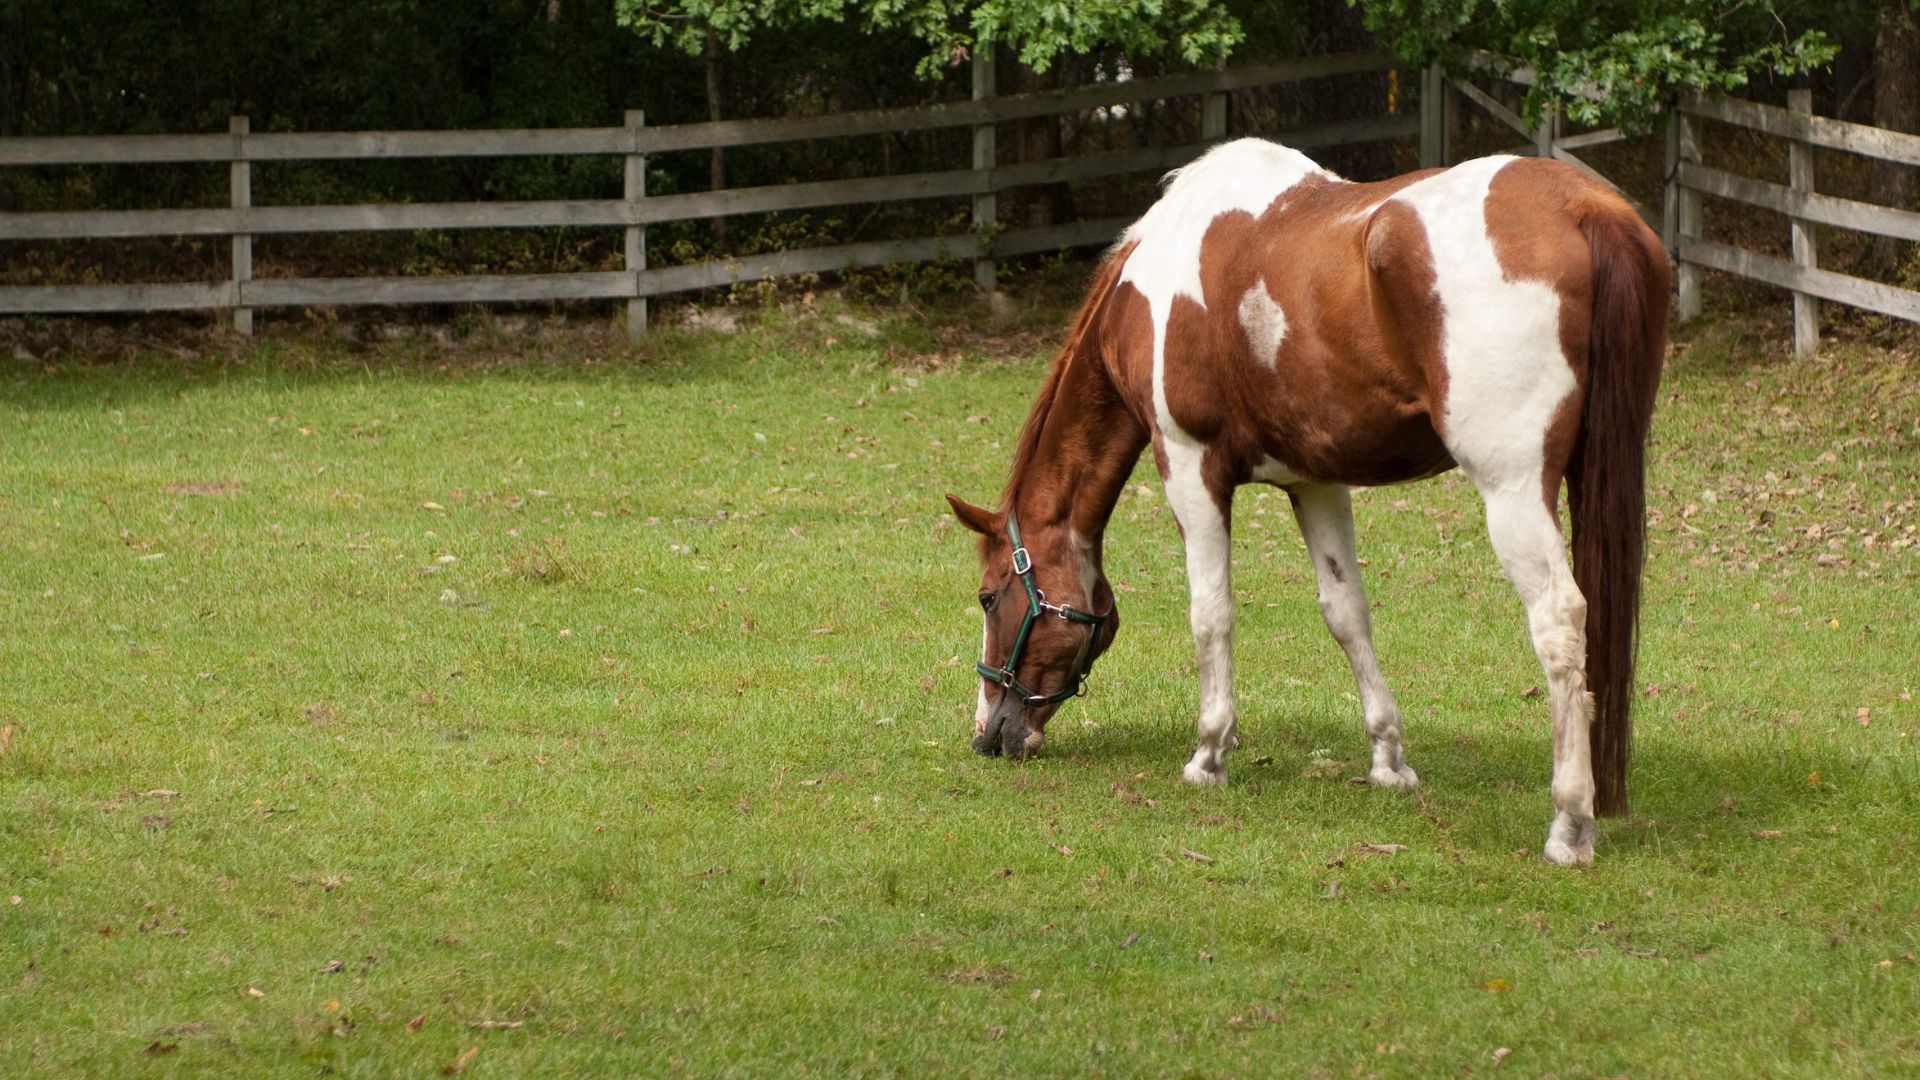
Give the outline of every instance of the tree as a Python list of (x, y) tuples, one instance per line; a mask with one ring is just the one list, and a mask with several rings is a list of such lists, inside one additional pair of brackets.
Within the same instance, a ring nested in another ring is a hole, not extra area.
[(1202, 65), (1220, 61), (1244, 36), (1240, 19), (1225, 4), (1209, 0), (962, 0), (672, 0), (615, 0), (619, 19), (657, 44), (673, 44), (692, 56), (702, 53), (710, 30), (727, 49), (736, 51), (758, 32), (815, 21), (848, 24), (864, 30), (906, 30), (925, 47), (917, 69), (923, 77), (935, 77), (943, 68), (964, 61), (982, 41), (1010, 47), (1020, 63), (1044, 73), (1058, 56), (1114, 46), (1136, 55), (1170, 49), (1189, 64)]
[(1836, 50), (1822, 29), (1794, 28), (1786, 16), (1806, 14), (1767, 0), (1593, 0), (1572, 16), (1560, 0), (1350, 0), (1385, 46), (1415, 64), (1436, 61), (1461, 69), (1476, 50), (1512, 57), (1535, 70), (1537, 77), (1525, 104), (1530, 119), (1548, 102), (1573, 119), (1588, 124), (1617, 123), (1636, 129), (1649, 126), (1672, 88), (1685, 87), (1711, 93), (1733, 92), (1758, 74), (1799, 75), (1830, 62)]

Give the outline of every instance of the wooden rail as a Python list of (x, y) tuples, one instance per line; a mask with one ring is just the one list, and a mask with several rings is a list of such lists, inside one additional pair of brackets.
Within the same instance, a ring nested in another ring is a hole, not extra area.
[[(1920, 292), (1822, 269), (1818, 266), (1818, 226), (1833, 226), (1905, 240), (1920, 240), (1920, 213), (1817, 193), (1813, 148), (1838, 150), (1905, 165), (1920, 166), (1920, 136), (1813, 116), (1810, 91), (1791, 91), (1787, 108), (1692, 93), (1683, 94), (1669, 119), (1668, 152), (1669, 191), (1665, 235), (1679, 268), (1677, 316), (1684, 321), (1700, 314), (1700, 270), (1715, 269), (1790, 290), (1794, 298), (1794, 347), (1797, 355), (1812, 355), (1819, 347), (1818, 300), (1822, 299), (1920, 323)], [(1786, 186), (1710, 167), (1701, 160), (1696, 122), (1703, 119), (1741, 127), (1789, 140), (1789, 177)], [(1782, 213), (1789, 218), (1790, 258), (1784, 259), (1702, 239), (1702, 195)]]
[[(978, 62), (973, 100), (914, 108), (650, 127), (636, 110), (622, 127), (552, 130), (250, 134), (245, 117), (236, 117), (228, 134), (0, 139), (0, 167), (222, 161), (230, 168), (230, 206), (218, 208), (0, 213), (0, 242), (214, 235), (232, 237), (231, 273), (225, 282), (0, 287), (0, 312), (44, 313), (227, 309), (237, 330), (250, 333), (252, 309), (277, 306), (626, 299), (630, 334), (644, 332), (647, 297), (794, 274), (944, 258), (974, 260), (976, 281), (992, 289), (995, 257), (1109, 242), (1125, 224), (1118, 219), (1002, 232), (998, 227), (996, 194), (1012, 188), (1168, 169), (1189, 161), (1227, 133), (1227, 92), (1330, 76), (1391, 70), (1396, 61), (1376, 54), (1342, 54), (1003, 97), (993, 95), (991, 62)], [(609, 226), (626, 230), (624, 269), (563, 274), (275, 279), (252, 277), (253, 236), (396, 230)], [(257, 161), (496, 156), (618, 155), (626, 161), (623, 197), (605, 199), (315, 206), (257, 205), (249, 166)], [(644, 192), (645, 154), (857, 136), (945, 127), (972, 127), (974, 143), (971, 168), (656, 196)], [(973, 230), (946, 236), (847, 244), (669, 267), (648, 267), (644, 234), (649, 224), (831, 206), (952, 197), (973, 199)], [(1000, 122), (1194, 95), (1202, 96), (1202, 139), (1193, 143), (1122, 150), (1003, 166), (995, 162), (994, 125)], [(1421, 131), (1419, 118), (1401, 114), (1271, 133), (1302, 149), (1411, 136)]]

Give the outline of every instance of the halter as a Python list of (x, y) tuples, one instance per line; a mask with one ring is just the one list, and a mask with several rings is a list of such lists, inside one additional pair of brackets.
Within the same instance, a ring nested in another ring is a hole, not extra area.
[[(1087, 681), (1094, 659), (1094, 649), (1104, 625), (1114, 611), (1096, 615), (1067, 606), (1048, 603), (1035, 583), (1031, 556), (1023, 545), (1015, 516), (1010, 510), (1007, 516), (1008, 536), (1013, 549), (1013, 568), (1025, 587), (1029, 603), (1005, 666), (997, 669), (989, 666), (983, 661), (976, 664), (978, 673), (990, 681), (1020, 696), (1027, 707), (1036, 708), (1054, 704), (1087, 693)], [(1092, 631), (1081, 649), (1076, 681), (1068, 688), (1046, 695), (1035, 693), (1021, 684), (1014, 675), (1032, 626), (1043, 612), (1074, 622), (1090, 626)]]

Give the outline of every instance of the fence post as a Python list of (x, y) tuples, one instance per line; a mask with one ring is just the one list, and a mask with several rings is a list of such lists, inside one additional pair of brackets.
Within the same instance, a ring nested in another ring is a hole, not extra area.
[[(234, 232), (231, 236), (230, 285), (231, 290), (230, 311), (232, 329), (238, 334), (250, 337), (253, 333), (252, 309), (242, 306), (242, 289), (252, 278), (252, 235)], [(251, 206), (251, 187), (250, 164), (246, 156), (245, 138), (250, 130), (249, 116), (230, 116), (229, 128), (232, 141), (229, 175), (231, 209), (244, 210)]]
[[(624, 267), (632, 276), (632, 294), (626, 303), (627, 333), (630, 342), (637, 343), (646, 335), (648, 316), (648, 298), (639, 292), (639, 272), (646, 268), (646, 233), (644, 224), (638, 223), (638, 212), (646, 193), (645, 156), (635, 152), (629, 152), (624, 158), (624, 196), (629, 223), (625, 232)], [(625, 128), (633, 137), (632, 149), (638, 151), (640, 131), (645, 127), (645, 110), (634, 109), (625, 111)]]
[(1223, 139), (1227, 135), (1228, 128), (1230, 95), (1224, 91), (1216, 91), (1205, 94), (1202, 101), (1201, 128), (1201, 137), (1203, 141), (1210, 142)]
[(1676, 321), (1686, 323), (1701, 313), (1701, 269), (1682, 258), (1681, 247), (1685, 239), (1698, 237), (1700, 230), (1700, 195), (1680, 182), (1679, 171), (1682, 163), (1700, 161), (1693, 125), (1681, 102), (1675, 102), (1669, 111), (1666, 138), (1666, 180), (1663, 210), (1663, 238), (1675, 263)]
[[(1796, 291), (1793, 295), (1793, 336), (1795, 357), (1808, 358), (1818, 353), (1820, 332), (1818, 299), (1813, 295)], [(1813, 147), (1797, 139), (1789, 141), (1789, 177), (1791, 189), (1797, 194), (1810, 195), (1815, 189)], [(1813, 270), (1817, 267), (1816, 232), (1812, 223), (1793, 216), (1790, 220), (1792, 260), (1798, 266)], [(1812, 114), (1812, 93), (1809, 88), (1788, 91), (1788, 109), (1795, 113)]]
[(1542, 158), (1553, 158), (1554, 141), (1558, 138), (1559, 118), (1557, 111), (1543, 106), (1539, 120), (1534, 132), (1535, 156)]
[[(992, 173), (997, 157), (996, 126), (989, 118), (973, 127), (972, 166), (982, 185), (982, 190), (974, 196), (972, 218), (974, 231), (980, 242), (982, 254), (974, 259), (974, 279), (979, 288), (989, 294), (997, 292), (997, 263), (991, 253), (997, 219), (997, 198), (992, 188)], [(972, 100), (977, 103), (989, 102), (995, 95), (996, 82), (992, 43), (983, 39), (976, 43), (972, 58)]]
[(1444, 167), (1446, 163), (1445, 137), (1446, 133), (1446, 76), (1442, 66), (1435, 62), (1424, 69), (1419, 113), (1420, 133), (1419, 163), (1422, 168)]

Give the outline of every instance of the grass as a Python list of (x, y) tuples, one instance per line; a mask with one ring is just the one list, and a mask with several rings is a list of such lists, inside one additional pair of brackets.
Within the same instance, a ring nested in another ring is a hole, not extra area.
[(1575, 873), (1541, 864), (1549, 748), (1537, 667), (1462, 480), (1361, 493), (1356, 502), (1381, 651), (1425, 786), (1412, 798), (1353, 785), (1366, 756), (1349, 674), (1318, 620), (1309, 567), (1277, 493), (1243, 492), (1236, 533), (1243, 749), (1225, 791), (1179, 785), (1195, 697), (1178, 537), (1147, 466), (1122, 501), (1107, 545), (1127, 624), (1085, 698), (1066, 707), (1040, 759), (1017, 765), (968, 752), (977, 632), (971, 547), (938, 496), (990, 497), (1063, 310), (1042, 306), (997, 338), (963, 328), (974, 312), (910, 319), (822, 304), (749, 319), (737, 336), (660, 333), (637, 354), (568, 330), (362, 345), (291, 331), (246, 349), (76, 345), (0, 375), (0, 1057), (19, 1075), (767, 1074), (1192, 1075), (1836, 1075), (1920, 1071), (1920, 883), (1915, 868), (1920, 445), (1915, 351), (1838, 346), (1820, 363), (1779, 358), (1784, 332), (1731, 320), (1688, 331), (1671, 365), (1658, 423), (1633, 818), (1604, 823), (1598, 864)]

